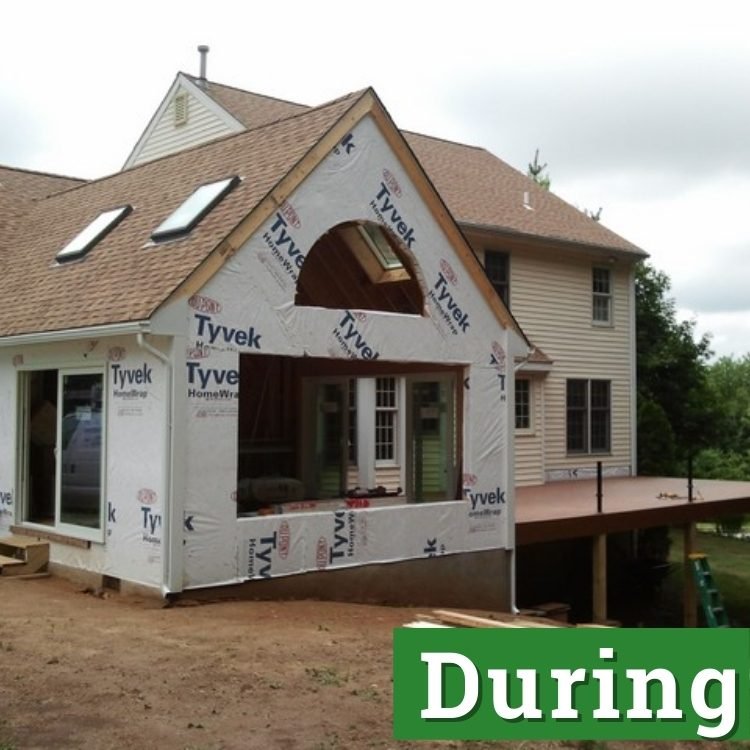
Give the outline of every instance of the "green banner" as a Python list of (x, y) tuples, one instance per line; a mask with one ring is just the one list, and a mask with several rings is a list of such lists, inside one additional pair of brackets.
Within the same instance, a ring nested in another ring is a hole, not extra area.
[(611, 629), (537, 628), (521, 629), (403, 628), (394, 630), (394, 736), (398, 739), (565, 739), (668, 740), (750, 738), (750, 629)]

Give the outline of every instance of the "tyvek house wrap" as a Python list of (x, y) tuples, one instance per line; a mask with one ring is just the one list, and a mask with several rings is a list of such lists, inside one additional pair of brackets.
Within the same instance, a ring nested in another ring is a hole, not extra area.
[[(375, 123), (369, 116), (353, 129), (190, 302), (187, 386), (188, 419), (185, 514), (185, 585), (191, 587), (365, 564), (507, 547), (511, 541), (511, 489), (508, 485), (508, 365), (518, 344), (517, 335), (504, 330), (468, 274), (463, 263)], [(463, 406), (463, 499), (444, 502), (238, 518), (236, 507), (239, 353), (256, 353), (333, 358), (376, 358), (382, 361), (463, 364), (465, 376)], [(406, 251), (412, 255), (425, 296), (426, 313), (421, 316), (379, 312), (298, 307), (293, 304), (297, 281), (306, 256), (319, 237), (339, 223), (356, 220), (380, 221), (401, 237)]]
[[(158, 587), (162, 580), (162, 498), (164, 482), (164, 452), (167, 424), (167, 386), (163, 364), (138, 346), (134, 336), (38, 345), (27, 345), (0, 352), (0, 445), (8, 448), (0, 451), (0, 534), (7, 532), (14, 522), (22, 523), (22, 509), (17, 506), (21, 478), (17, 476), (16, 456), (10, 445), (22, 451), (23, 432), (16, 435), (19, 373), (25, 370), (58, 369), (75, 372), (102, 372), (104, 380), (105, 408), (102, 423), (107, 428), (102, 443), (104, 463), (101, 485), (103, 496), (101, 537), (94, 540), (90, 548), (50, 542), (50, 561), (70, 567), (109, 575)], [(65, 528), (50, 528), (65, 534)]]
[(4, 351), (0, 351), (0, 398), (0, 536), (4, 535), (9, 532), (10, 527), (14, 522), (14, 510), (16, 502), (16, 492), (13, 480), (15, 473), (16, 456), (12, 448), (15, 444), (16, 414), (16, 385), (17, 377), (14, 366), (19, 355)]

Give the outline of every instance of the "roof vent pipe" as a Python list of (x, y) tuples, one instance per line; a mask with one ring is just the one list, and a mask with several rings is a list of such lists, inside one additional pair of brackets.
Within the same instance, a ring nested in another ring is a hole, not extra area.
[(199, 45), (197, 49), (200, 55), (200, 66), (199, 83), (205, 83), (207, 79), (206, 77), (207, 65), (207, 56), (210, 49), (208, 45)]

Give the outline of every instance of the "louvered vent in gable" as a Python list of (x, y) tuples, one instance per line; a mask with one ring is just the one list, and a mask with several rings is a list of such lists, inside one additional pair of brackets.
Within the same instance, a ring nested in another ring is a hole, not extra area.
[(186, 124), (188, 120), (188, 96), (186, 92), (182, 91), (177, 94), (174, 99), (174, 122), (175, 126)]

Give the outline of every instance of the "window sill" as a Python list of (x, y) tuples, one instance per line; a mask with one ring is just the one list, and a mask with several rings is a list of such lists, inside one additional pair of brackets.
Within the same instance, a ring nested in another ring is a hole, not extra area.
[(614, 323), (611, 321), (598, 321), (592, 320), (591, 323), (592, 327), (597, 328), (614, 328)]
[(43, 530), (36, 526), (18, 525), (14, 525), (10, 527), (10, 531), (15, 534), (35, 537), (43, 540), (90, 550), (93, 541), (90, 540), (74, 537), (52, 531)]

